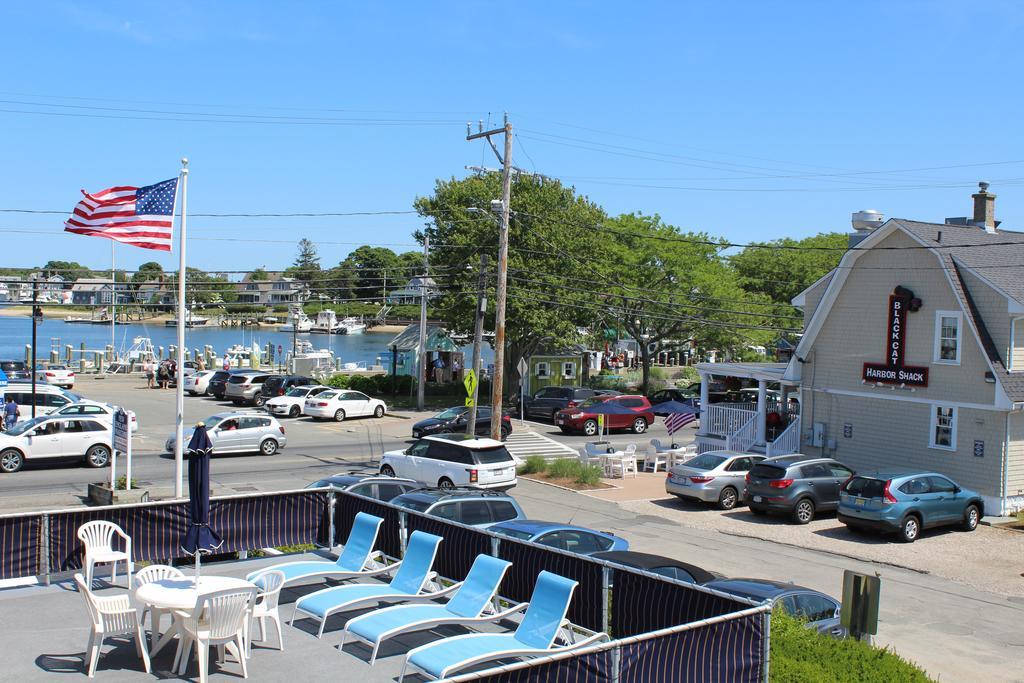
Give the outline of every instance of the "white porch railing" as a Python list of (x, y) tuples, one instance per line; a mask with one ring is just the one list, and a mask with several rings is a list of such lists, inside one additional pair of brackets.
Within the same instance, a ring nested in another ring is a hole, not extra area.
[(775, 440), (767, 444), (766, 451), (767, 457), (790, 454), (799, 452), (800, 442), (800, 420), (796, 419), (789, 424), (777, 437)]
[(734, 434), (750, 421), (752, 417), (757, 415), (757, 411), (730, 407), (718, 404), (710, 404), (702, 407), (700, 430), (702, 433), (729, 436)]
[(757, 440), (757, 428), (758, 414), (754, 413), (745, 424), (734, 433), (726, 436), (726, 446), (728, 450), (743, 453), (747, 453)]

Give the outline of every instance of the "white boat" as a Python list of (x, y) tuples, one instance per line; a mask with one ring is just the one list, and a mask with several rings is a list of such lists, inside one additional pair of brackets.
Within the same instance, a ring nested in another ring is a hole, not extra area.
[[(209, 322), (209, 318), (197, 315), (191, 310), (186, 310), (185, 315), (185, 327), (190, 328), (200, 326), (205, 326)], [(165, 322), (165, 327), (177, 327), (177, 319), (173, 318)]]
[(146, 337), (133, 337), (132, 346), (127, 350), (126, 358), (129, 364), (139, 363), (155, 357), (155, 349), (150, 338)]
[(301, 309), (297, 308), (293, 308), (289, 310), (288, 321), (277, 329), (282, 332), (287, 332), (306, 333), (310, 332), (313, 326), (313, 321), (309, 319)]
[(333, 334), (343, 334), (344, 326), (337, 318), (334, 310), (326, 310), (318, 312), (316, 319), (311, 328), (310, 331), (314, 333)]
[(366, 329), (366, 324), (352, 316), (342, 319), (341, 324), (343, 328), (342, 334), (356, 334), (364, 332)]
[(235, 344), (226, 351), (223, 357), (216, 357), (215, 362), (217, 368), (222, 368), (226, 359), (231, 368), (243, 368), (258, 367), (261, 354), (261, 350), (257, 344), (253, 343), (253, 347), (247, 347), (240, 344)]
[(297, 346), (297, 351), (294, 355), (290, 353), (286, 364), (292, 374), (304, 375), (314, 377), (327, 377), (333, 373), (337, 366), (334, 353), (327, 349), (313, 350), (309, 341), (304, 344), (300, 342)]

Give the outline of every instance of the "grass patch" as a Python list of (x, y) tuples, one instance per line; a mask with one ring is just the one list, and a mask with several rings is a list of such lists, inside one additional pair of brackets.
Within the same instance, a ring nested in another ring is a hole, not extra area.
[(519, 468), (518, 473), (521, 474), (532, 474), (544, 472), (547, 468), (547, 461), (541, 456), (528, 456), (525, 461), (525, 464)]
[(825, 636), (805, 627), (801, 621), (785, 614), (780, 610), (774, 610), (771, 620), (770, 662), (770, 678), (773, 683), (844, 683), (848, 681), (863, 683), (926, 683), (932, 680), (925, 671), (888, 649), (877, 648), (866, 643), (850, 639), (840, 640)]
[(603, 473), (600, 467), (596, 465), (583, 465), (581, 462), (575, 483), (591, 487), (596, 487), (600, 484), (600, 480)]

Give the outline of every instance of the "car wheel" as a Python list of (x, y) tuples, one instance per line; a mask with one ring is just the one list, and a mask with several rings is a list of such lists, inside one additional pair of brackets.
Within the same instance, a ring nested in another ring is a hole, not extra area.
[(900, 540), (905, 543), (913, 543), (920, 534), (920, 519), (914, 515), (908, 515), (901, 523), (899, 534)]
[(85, 456), (86, 463), (91, 467), (96, 468), (100, 468), (109, 464), (110, 458), (110, 451), (105, 445), (93, 445), (87, 452)]
[(375, 418), (381, 418), (385, 415), (385, 410), (383, 406), (377, 406), (375, 409), (373, 414)]
[(189, 389), (188, 394), (193, 397), (197, 396), (197, 392), (190, 390)]
[(636, 434), (640, 434), (644, 433), (647, 429), (648, 425), (645, 419), (641, 417), (634, 420), (632, 427), (632, 431)]
[(279, 447), (275, 439), (265, 439), (260, 445), (260, 453), (266, 456), (272, 456), (278, 451)]
[(338, 409), (334, 414), (334, 420), (341, 423), (345, 418), (345, 411), (342, 409)]
[(388, 465), (385, 465), (380, 468), (380, 475), (388, 477), (395, 477), (395, 472), (392, 467)]
[(203, 393), (204, 396), (208, 397), (212, 395), (211, 391), (210, 390), (208, 386)]
[(815, 507), (813, 501), (807, 498), (803, 498), (797, 502), (792, 514), (793, 520), (798, 524), (807, 524), (814, 519)]
[(451, 480), (446, 477), (442, 477), (438, 482), (438, 488), (444, 491), (449, 491), (455, 488), (454, 484)]
[(723, 510), (730, 510), (736, 507), (738, 500), (738, 494), (736, 489), (731, 486), (726, 486), (721, 492), (718, 501), (718, 507)]
[(0, 470), (6, 473), (14, 473), (21, 469), (24, 463), (24, 457), (17, 449), (8, 449), (0, 453)]
[(292, 406), (289, 411), (289, 417), (296, 418), (300, 416), (301, 412), (300, 408), (297, 406)]
[(263, 406), (265, 402), (265, 397), (261, 394), (256, 394), (252, 401), (253, 405), (257, 407)]
[(978, 505), (970, 504), (965, 511), (962, 527), (965, 531), (974, 531), (977, 527), (980, 520), (980, 513)]
[(595, 436), (598, 431), (598, 426), (597, 421), (592, 419), (584, 422), (582, 429), (583, 433), (588, 436)]

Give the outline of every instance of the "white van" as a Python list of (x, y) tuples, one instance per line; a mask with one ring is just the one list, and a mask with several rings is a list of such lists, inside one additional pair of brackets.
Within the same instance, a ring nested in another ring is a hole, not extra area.
[[(81, 401), (82, 397), (72, 392), (53, 385), (37, 382), (36, 387), (36, 416), (49, 414), (72, 403)], [(7, 404), (8, 398), (13, 398), (15, 403), (20, 409), (20, 420), (30, 419), (32, 415), (32, 385), (28, 383), (13, 383), (2, 389), (3, 403)]]

